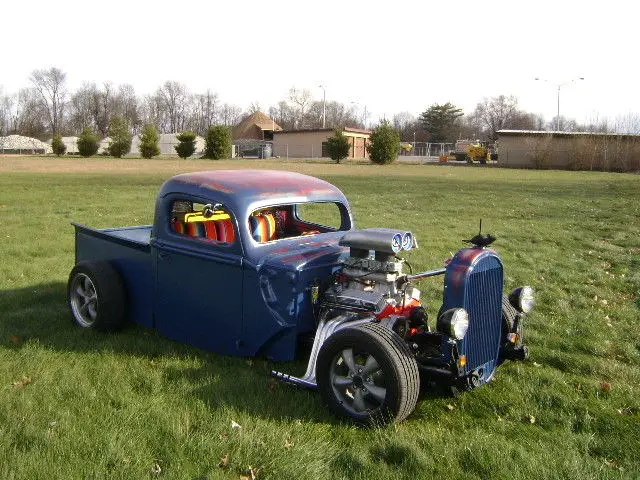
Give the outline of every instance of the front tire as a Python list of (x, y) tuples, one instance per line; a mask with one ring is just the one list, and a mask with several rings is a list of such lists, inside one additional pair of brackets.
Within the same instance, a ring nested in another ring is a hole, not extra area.
[(420, 380), (417, 362), (406, 344), (396, 333), (376, 323), (371, 323), (336, 331), (323, 345), (318, 356), (316, 368), (316, 378), (319, 389), (330, 410), (338, 416), (363, 424), (383, 424), (405, 419), (415, 409), (420, 389)]
[(85, 261), (77, 264), (70, 273), (67, 289), (68, 302), (74, 322), (81, 327), (95, 329), (101, 331), (115, 331), (124, 325), (126, 318), (125, 291), (120, 275), (116, 271), (109, 263), (101, 261)]
[[(498, 360), (498, 364), (502, 363), (506, 360), (525, 360), (528, 356), (528, 348), (524, 345), (522, 316), (518, 312), (509, 302), (507, 295), (503, 294), (502, 303), (502, 322), (501, 345)], [(515, 335), (515, 341), (510, 341), (510, 335)]]

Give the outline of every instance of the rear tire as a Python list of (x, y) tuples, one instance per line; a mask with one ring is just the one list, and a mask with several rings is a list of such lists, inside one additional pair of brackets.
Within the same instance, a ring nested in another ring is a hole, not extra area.
[(405, 342), (393, 331), (375, 323), (371, 323), (336, 331), (323, 345), (318, 356), (316, 368), (316, 378), (319, 389), (330, 410), (336, 415), (361, 424), (383, 424), (405, 419), (415, 408), (420, 390), (420, 380), (417, 362)]
[(84, 261), (77, 264), (71, 271), (67, 287), (67, 298), (73, 321), (81, 327), (95, 329), (101, 331), (114, 331), (122, 327), (126, 320), (126, 313), (125, 290), (119, 274), (108, 262), (100, 261)]

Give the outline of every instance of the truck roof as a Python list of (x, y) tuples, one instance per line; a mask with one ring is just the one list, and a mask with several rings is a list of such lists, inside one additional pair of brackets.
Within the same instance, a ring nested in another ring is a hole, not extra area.
[(313, 177), (295, 172), (272, 170), (213, 170), (208, 171), (188, 173), (177, 175), (165, 182), (160, 191), (160, 197), (172, 193), (185, 193), (215, 200), (234, 208), (238, 214), (244, 214), (250, 210), (263, 206), (281, 203), (294, 203), (316, 201), (338, 201), (347, 204), (346, 199), (340, 190), (326, 181)]

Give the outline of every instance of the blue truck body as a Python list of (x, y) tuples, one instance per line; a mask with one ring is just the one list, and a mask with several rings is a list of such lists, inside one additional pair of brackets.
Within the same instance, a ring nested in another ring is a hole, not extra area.
[[(402, 273), (403, 259), (396, 254), (417, 246), (412, 233), (382, 228), (356, 230), (349, 204), (341, 191), (325, 181), (298, 173), (266, 170), (221, 170), (180, 174), (163, 183), (157, 197), (153, 225), (99, 229), (75, 224), (76, 263), (68, 283), (69, 306), (78, 325), (106, 330), (118, 328), (125, 319), (156, 331), (168, 338), (225, 355), (240, 356), (263, 356), (278, 361), (293, 360), (301, 336), (314, 339), (305, 376), (297, 377), (274, 371), (273, 376), (303, 387), (319, 388), (333, 412), (361, 422), (405, 419), (416, 404), (420, 382), (418, 371), (456, 389), (468, 390), (489, 382), (502, 361), (526, 359), (522, 320), (534, 304), (532, 287), (520, 287), (504, 295), (503, 262), (494, 250), (487, 248), (496, 238), (478, 233), (440, 269), (413, 274)], [(412, 281), (433, 276), (444, 276), (442, 304), (433, 329)], [(333, 223), (326, 223), (322, 215), (311, 222), (304, 208), (308, 206), (330, 206), (333, 210)]]

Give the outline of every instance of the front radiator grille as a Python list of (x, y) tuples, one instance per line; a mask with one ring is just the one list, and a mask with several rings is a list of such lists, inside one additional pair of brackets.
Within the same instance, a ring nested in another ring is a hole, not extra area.
[(466, 372), (469, 372), (486, 363), (497, 358), (501, 331), (502, 268), (500, 263), (495, 257), (484, 257), (475, 267), (468, 277), (465, 292), (465, 307), (469, 314), (469, 328), (462, 345), (462, 351), (467, 357)]

